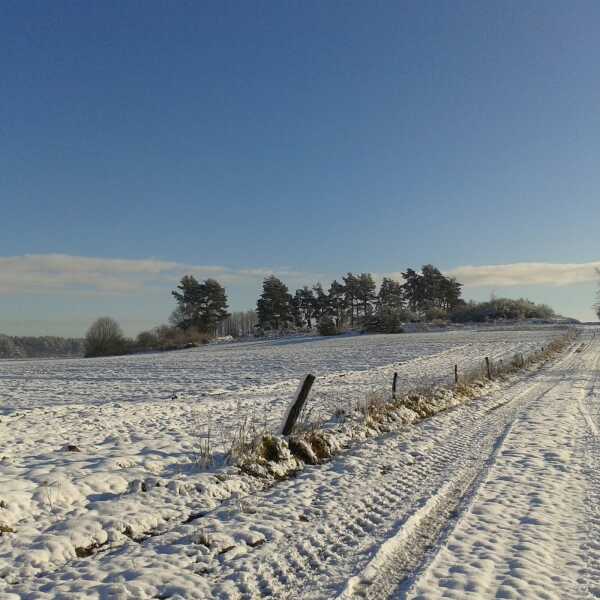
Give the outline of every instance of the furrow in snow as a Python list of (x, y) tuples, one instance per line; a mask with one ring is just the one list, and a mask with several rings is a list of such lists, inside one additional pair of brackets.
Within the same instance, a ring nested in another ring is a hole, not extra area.
[(583, 585), (591, 580), (584, 572), (581, 550), (586, 530), (585, 487), (583, 453), (590, 430), (580, 411), (580, 399), (586, 397), (594, 386), (597, 375), (591, 364), (597, 364), (599, 348), (593, 344), (557, 363), (544, 374), (549, 387), (524, 399), (515, 422), (492, 466), (454, 528), (438, 549), (434, 557), (409, 588), (400, 588), (393, 597), (433, 600), (437, 598), (476, 599), (497, 597), (510, 598), (541, 597), (565, 600), (582, 598)]

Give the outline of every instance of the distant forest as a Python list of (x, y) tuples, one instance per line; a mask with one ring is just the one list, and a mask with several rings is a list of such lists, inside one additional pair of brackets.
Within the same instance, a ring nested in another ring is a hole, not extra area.
[(9, 336), (0, 334), (0, 358), (39, 358), (62, 357), (72, 357), (83, 356), (84, 352), (84, 339), (79, 339), (55, 337), (56, 336), (26, 337)]
[(371, 273), (348, 273), (325, 288), (319, 283), (304, 286), (291, 293), (285, 283), (273, 275), (265, 277), (255, 310), (229, 313), (226, 289), (215, 279), (200, 281), (190, 275), (184, 276), (172, 294), (177, 304), (167, 323), (140, 333), (135, 339), (127, 338), (116, 321), (107, 316), (97, 319), (88, 330), (85, 340), (53, 337), (13, 337), (0, 335), (0, 358), (22, 358), (120, 355), (148, 351), (181, 349), (207, 343), (216, 337), (242, 338), (294, 332), (317, 332), (322, 335), (335, 335), (349, 331), (376, 333), (401, 333), (407, 323), (424, 322), (440, 324), (553, 319), (556, 315), (550, 307), (523, 299), (492, 298), (489, 302), (465, 302), (462, 297), (462, 284), (432, 265), (424, 265), (420, 272), (408, 268), (399, 281), (384, 277), (378, 286)]
[(351, 331), (371, 333), (400, 333), (405, 331), (405, 324), (423, 322), (444, 325), (450, 323), (513, 321), (524, 319), (550, 320), (555, 316), (552, 308), (522, 299), (493, 298), (488, 302), (465, 302), (462, 298), (462, 284), (432, 265), (424, 265), (420, 272), (410, 269), (403, 273), (400, 282), (384, 276), (379, 286), (371, 273), (348, 273), (325, 288), (319, 283), (302, 286), (292, 294), (285, 283), (273, 274), (265, 278), (255, 310), (229, 313), (226, 289), (215, 279), (198, 280), (192, 275), (185, 275), (172, 293), (177, 305), (169, 319), (169, 325), (162, 325), (141, 333), (134, 339), (127, 338), (116, 321), (108, 317), (99, 318), (86, 333), (85, 355), (90, 357), (193, 347), (210, 341), (216, 337), (242, 338), (305, 332), (329, 336)]

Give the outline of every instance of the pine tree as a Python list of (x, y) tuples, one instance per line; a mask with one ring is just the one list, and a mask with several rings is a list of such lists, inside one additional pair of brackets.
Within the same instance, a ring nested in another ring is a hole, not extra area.
[(294, 300), (294, 304), (297, 305), (300, 315), (302, 324), (305, 324), (310, 330), (312, 327), (312, 319), (314, 315), (316, 306), (316, 300), (312, 290), (307, 285), (302, 288), (297, 290)]
[(302, 305), (302, 300), (300, 290), (297, 290), (295, 296), (292, 297), (290, 301), (290, 313), (291, 319), (293, 323), (297, 328), (301, 328), (304, 326), (304, 322), (301, 305)]
[(372, 306), (377, 297), (375, 292), (376, 286), (374, 279), (370, 273), (363, 273), (358, 277), (357, 296), (357, 300), (361, 309), (362, 309), (363, 317), (367, 318), (372, 313)]
[(417, 312), (421, 307), (423, 292), (422, 279), (420, 274), (409, 268), (402, 274), (405, 281), (402, 287), (403, 287), (404, 295), (408, 302), (409, 309), (413, 312)]
[(346, 307), (345, 292), (345, 286), (335, 280), (331, 284), (328, 293), (328, 298), (330, 309), (335, 317), (335, 323), (338, 328), (343, 326), (345, 321), (345, 311)]
[(450, 311), (461, 303), (461, 291), (462, 285), (453, 278), (446, 278), (434, 265), (424, 265), (420, 274), (409, 268), (403, 275), (405, 282), (402, 287), (408, 304), (411, 311), (420, 313), (446, 311)]
[(454, 310), (461, 302), (462, 288), (462, 284), (458, 282), (455, 278), (445, 278), (443, 289), (443, 298), (444, 304), (443, 308), (448, 311)]
[(200, 331), (215, 334), (218, 324), (230, 316), (227, 310), (227, 296), (224, 288), (217, 280), (208, 278), (202, 285), (202, 290), (200, 320)]
[(327, 316), (331, 316), (332, 311), (331, 306), (330, 299), (328, 295), (324, 290), (320, 282), (313, 286), (314, 298), (314, 315), (316, 320), (319, 321), (322, 317)]
[(210, 278), (201, 283), (197, 281), (195, 277), (186, 275), (182, 278), (177, 291), (171, 292), (178, 304), (177, 308), (173, 313), (172, 318), (180, 329), (194, 328), (202, 332), (214, 335), (219, 324), (229, 317), (226, 292), (219, 282)]
[(350, 313), (350, 319), (351, 327), (354, 327), (355, 317), (355, 308), (356, 310), (356, 317), (358, 320), (359, 296), (359, 280), (352, 272), (348, 272), (346, 276), (342, 278), (344, 282), (344, 298), (346, 306)]
[(191, 327), (197, 327), (200, 319), (200, 311), (201, 283), (193, 276), (185, 275), (181, 280), (177, 288), (180, 291), (173, 291), (172, 294), (177, 302), (177, 308), (172, 315), (173, 321), (179, 321), (174, 323), (178, 327), (185, 330)]
[(377, 307), (379, 312), (381, 312), (385, 309), (400, 310), (404, 307), (404, 293), (402, 285), (398, 282), (384, 276), (377, 297)]
[(278, 330), (287, 327), (291, 320), (291, 306), (292, 298), (288, 291), (287, 287), (283, 282), (272, 274), (263, 281), (263, 291), (257, 302), (257, 309), (259, 325), (265, 329), (273, 329)]

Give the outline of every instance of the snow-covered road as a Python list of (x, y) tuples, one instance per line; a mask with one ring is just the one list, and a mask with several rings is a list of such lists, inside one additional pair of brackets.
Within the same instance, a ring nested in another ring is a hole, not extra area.
[[(11, 584), (0, 588), (0, 598), (316, 598), (420, 598), (536, 598), (579, 599), (600, 597), (600, 402), (600, 337), (588, 328), (568, 351), (543, 367), (492, 387), (487, 395), (403, 430), (355, 445), (324, 466), (308, 467), (297, 477), (260, 491), (245, 480), (231, 483), (230, 499), (213, 499), (210, 509), (181, 521), (172, 505), (161, 517), (174, 522), (157, 534), (113, 540), (89, 557), (54, 556), (49, 534), (60, 535), (77, 520), (63, 517), (42, 536), (32, 538), (30, 546), (0, 573)], [(201, 501), (176, 488), (147, 493), (124, 492), (115, 480), (113, 519), (133, 519), (145, 506), (175, 493), (183, 515), (189, 502)], [(109, 493), (88, 497), (87, 513), (98, 519)], [(185, 474), (198, 488), (210, 492), (210, 477)], [(86, 455), (76, 458), (82, 466), (92, 459)]]
[(600, 522), (598, 504), (600, 496), (600, 447), (598, 436), (600, 421), (600, 337), (588, 331), (568, 353), (535, 375), (491, 397), (492, 403), (473, 430), (479, 454), (457, 456), (441, 486), (426, 496), (420, 506), (409, 508), (391, 536), (386, 536), (373, 552), (368, 563), (349, 579), (341, 597), (429, 600), (444, 598), (481, 600), (491, 598), (578, 600), (600, 597)]
[(599, 508), (588, 501), (587, 494), (595, 494), (600, 480), (598, 471), (592, 466), (597, 459), (598, 382), (600, 355), (598, 344), (595, 340), (580, 353), (572, 353), (542, 375), (523, 395), (507, 430), (499, 440), (494, 456), (462, 510), (456, 525), (409, 590), (396, 596), (423, 600), (442, 598), (515, 598), (581, 599), (598, 594), (597, 563), (592, 551), (599, 543), (595, 512)]

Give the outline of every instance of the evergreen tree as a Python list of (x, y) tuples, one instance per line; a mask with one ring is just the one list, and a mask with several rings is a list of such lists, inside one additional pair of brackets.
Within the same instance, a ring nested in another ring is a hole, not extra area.
[(200, 282), (193, 276), (189, 275), (185, 275), (181, 280), (175, 291), (171, 291), (173, 296), (177, 302), (177, 307), (171, 316), (174, 325), (184, 330), (198, 325), (200, 317), (200, 303), (201, 291)]
[(331, 312), (334, 314), (336, 328), (342, 327), (345, 321), (345, 311), (346, 307), (345, 292), (345, 286), (335, 280), (331, 284), (328, 293), (328, 300)]
[(345, 304), (350, 313), (350, 323), (353, 328), (355, 321), (355, 309), (356, 311), (356, 319), (358, 319), (359, 299), (359, 280), (353, 273), (348, 272), (346, 276), (342, 278), (344, 282), (344, 298)]
[(445, 278), (443, 289), (443, 300), (444, 304), (443, 308), (448, 311), (454, 310), (462, 302), (461, 298), (462, 292), (462, 284), (458, 282), (455, 278)]
[(326, 316), (331, 316), (331, 308), (330, 299), (328, 295), (324, 290), (320, 282), (319, 282), (313, 287), (314, 297), (314, 316), (317, 321)]
[(287, 327), (292, 319), (291, 308), (292, 298), (288, 291), (287, 287), (283, 282), (272, 274), (263, 281), (263, 291), (257, 302), (257, 309), (259, 325), (266, 329), (271, 328), (277, 330)]
[(312, 290), (307, 285), (302, 288), (297, 290), (295, 295), (294, 302), (298, 307), (301, 319), (301, 323), (306, 325), (308, 329), (312, 329), (312, 319), (315, 312), (316, 304), (316, 300)]
[(402, 274), (405, 281), (406, 282), (402, 285), (405, 297), (407, 300), (409, 309), (413, 312), (419, 311), (422, 305), (423, 291), (422, 279), (421, 275), (412, 269), (409, 268)]
[(390, 278), (384, 277), (381, 284), (377, 299), (378, 312), (383, 312), (384, 309), (399, 310), (404, 309), (404, 291), (402, 286), (399, 282), (395, 281)]
[(199, 330), (213, 334), (216, 332), (218, 324), (229, 317), (226, 292), (223, 286), (219, 282), (214, 279), (209, 278), (203, 282), (202, 287), (203, 294), (202, 300), (200, 325)]
[(304, 326), (304, 322), (301, 307), (302, 301), (300, 293), (299, 295), (300, 290), (297, 290), (295, 296), (292, 297), (290, 301), (290, 311), (291, 319), (293, 323), (297, 328), (301, 328)]
[(201, 332), (214, 334), (220, 322), (229, 317), (226, 292), (219, 282), (213, 279), (208, 279), (201, 283), (194, 277), (186, 275), (182, 279), (176, 291), (171, 292), (178, 304), (177, 308), (172, 315), (171, 318), (179, 328), (184, 329), (194, 328)]
[(425, 311), (435, 308), (442, 308), (444, 293), (445, 279), (441, 272), (437, 268), (430, 264), (422, 266), (420, 282), (422, 294), (419, 309)]
[(410, 310), (422, 314), (430, 311), (439, 312), (452, 310), (461, 303), (461, 291), (462, 285), (453, 278), (446, 278), (434, 265), (424, 265), (420, 274), (409, 268), (403, 275), (405, 282), (402, 287)]
[(363, 317), (367, 317), (371, 314), (373, 305), (377, 298), (375, 291), (376, 287), (375, 281), (370, 273), (361, 273), (358, 278), (357, 293), (357, 300), (362, 311)]

